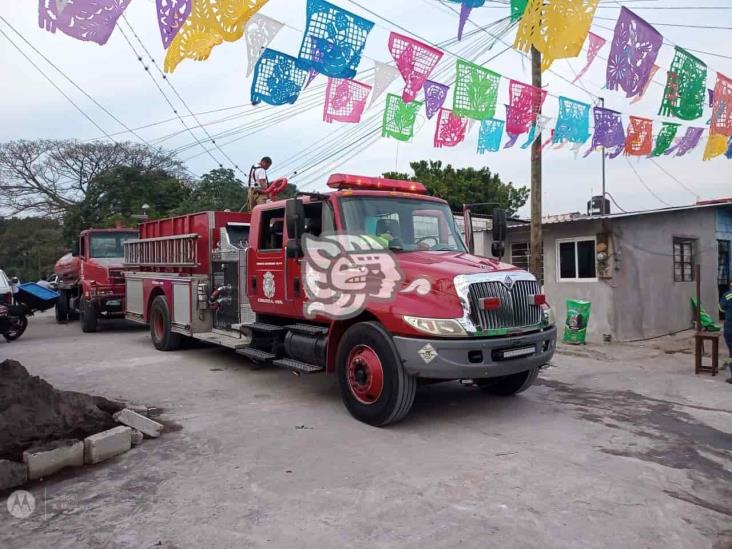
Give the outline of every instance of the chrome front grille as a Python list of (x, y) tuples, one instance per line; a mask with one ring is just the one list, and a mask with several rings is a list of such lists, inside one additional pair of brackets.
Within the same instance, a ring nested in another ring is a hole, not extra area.
[[(469, 285), (470, 318), (479, 331), (508, 328), (521, 328), (536, 325), (541, 322), (541, 307), (529, 302), (530, 296), (540, 293), (538, 283), (532, 280), (518, 280), (513, 283), (510, 290), (503, 282), (495, 281), (476, 282)], [(481, 305), (482, 298), (498, 297), (501, 301), (501, 308), (494, 310), (485, 310)]]

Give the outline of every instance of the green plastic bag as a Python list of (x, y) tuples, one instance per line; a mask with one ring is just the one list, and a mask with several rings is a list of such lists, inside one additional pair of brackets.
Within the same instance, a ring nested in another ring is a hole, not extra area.
[[(712, 318), (702, 307), (700, 313), (701, 323), (704, 330), (712, 332), (717, 332), (721, 330), (720, 325), (714, 322)], [(697, 303), (696, 299), (692, 297), (691, 300), (692, 310), (694, 315), (694, 319), (696, 319)]]
[(585, 344), (587, 331), (591, 309), (591, 302), (587, 301), (571, 300), (566, 300), (567, 312), (563, 340), (565, 343), (576, 344)]

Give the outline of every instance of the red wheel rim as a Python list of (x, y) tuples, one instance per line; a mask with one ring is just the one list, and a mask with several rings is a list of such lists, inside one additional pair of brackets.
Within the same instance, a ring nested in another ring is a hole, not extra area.
[(358, 345), (352, 349), (348, 357), (347, 368), (347, 373), (349, 388), (356, 399), (363, 404), (370, 405), (376, 402), (382, 394), (384, 382), (383, 370), (381, 362), (376, 352), (371, 348), (365, 345)]
[(153, 313), (153, 323), (155, 335), (158, 340), (160, 340), (163, 338), (164, 330), (163, 315), (157, 311)]

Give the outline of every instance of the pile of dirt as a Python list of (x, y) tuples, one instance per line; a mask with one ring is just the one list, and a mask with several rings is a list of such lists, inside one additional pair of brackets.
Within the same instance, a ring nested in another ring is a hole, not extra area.
[(19, 362), (12, 360), (0, 361), (0, 459), (20, 460), (25, 449), (37, 445), (60, 439), (82, 439), (87, 436), (114, 427), (116, 423), (111, 415), (122, 409), (122, 405), (104, 398), (70, 391), (59, 391), (38, 376), (31, 376)]

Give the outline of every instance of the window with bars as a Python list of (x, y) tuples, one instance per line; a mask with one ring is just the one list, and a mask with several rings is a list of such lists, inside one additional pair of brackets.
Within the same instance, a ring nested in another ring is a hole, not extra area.
[(721, 287), (729, 286), (730, 282), (730, 254), (731, 244), (729, 240), (718, 240), (718, 285)]
[[(510, 244), (510, 263), (519, 268), (528, 271), (530, 266), (530, 242), (515, 242)], [(540, 258), (540, 264), (539, 283), (543, 286), (544, 276), (543, 251), (543, 245), (542, 247)]]
[(673, 239), (673, 256), (674, 282), (690, 282), (694, 281), (694, 269), (695, 257), (696, 239), (675, 237)]

